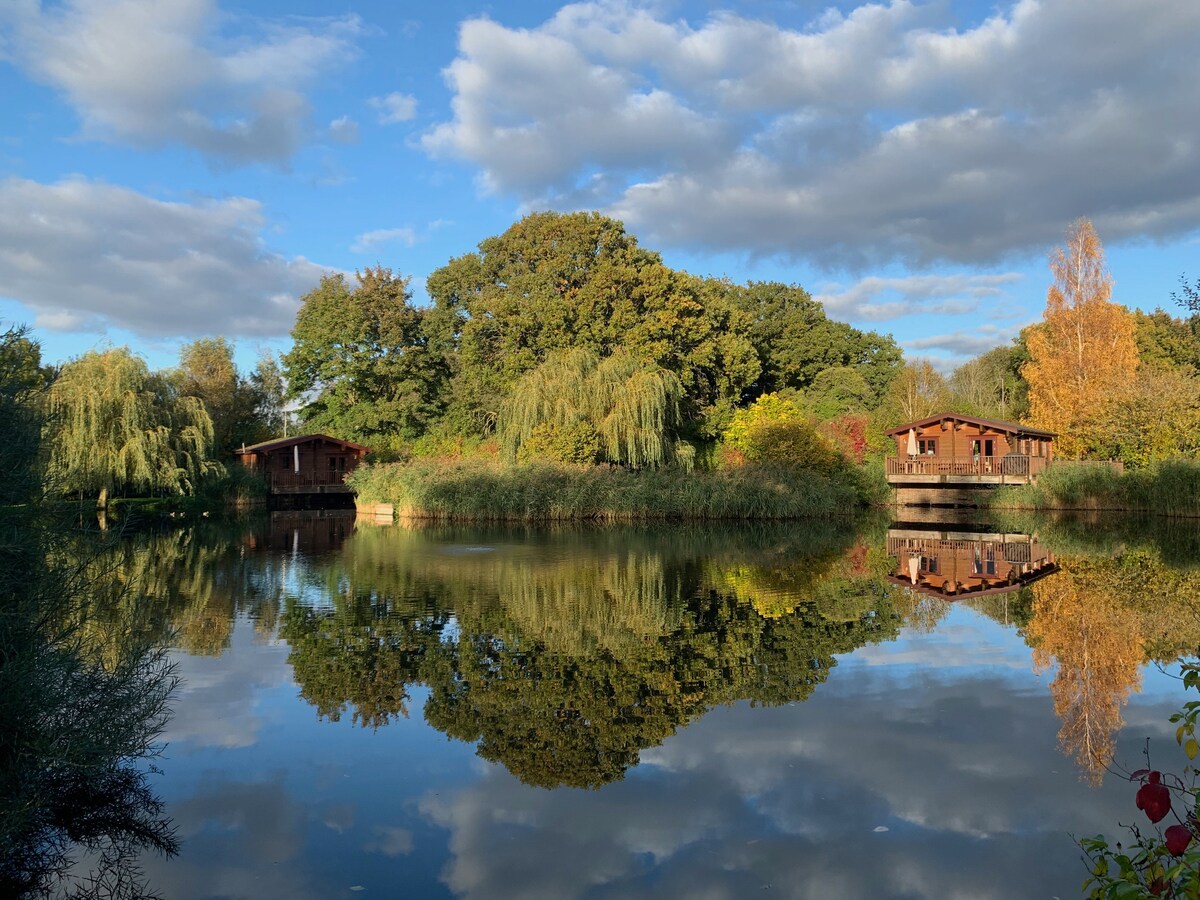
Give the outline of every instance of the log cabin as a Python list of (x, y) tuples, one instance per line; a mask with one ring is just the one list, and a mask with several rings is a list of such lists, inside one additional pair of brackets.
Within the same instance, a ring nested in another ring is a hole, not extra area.
[(272, 494), (321, 494), (350, 493), (351, 489), (344, 483), (345, 476), (356, 468), (370, 451), (367, 447), (321, 434), (309, 434), (267, 441), (244, 447), (234, 452), (244, 466), (266, 479)]
[(1059, 570), (1053, 554), (1036, 536), (959, 530), (951, 531), (907, 526), (888, 529), (887, 554), (897, 559), (897, 568), (888, 580), (921, 593), (946, 599), (1005, 593), (1016, 590)]
[(922, 500), (923, 488), (938, 488), (947, 499), (949, 488), (969, 489), (1007, 484), (1026, 484), (1036, 479), (1052, 462), (1054, 433), (1019, 424), (953, 413), (944, 413), (898, 426), (885, 433), (895, 441), (896, 454), (885, 459), (887, 482), (903, 494), (898, 496), (899, 502), (938, 502), (930, 499)]

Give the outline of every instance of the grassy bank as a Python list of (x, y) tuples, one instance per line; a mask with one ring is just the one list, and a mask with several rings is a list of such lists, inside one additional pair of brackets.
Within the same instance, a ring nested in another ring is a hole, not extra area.
[(990, 506), (995, 509), (1130, 511), (1182, 517), (1200, 517), (1200, 462), (1178, 460), (1163, 463), (1147, 470), (1119, 472), (1107, 466), (1083, 463), (1056, 462), (1034, 484), (999, 488), (993, 495)]
[(363, 503), (391, 503), (400, 517), (471, 521), (550, 521), (583, 520), (630, 521), (672, 519), (782, 519), (848, 514), (866, 505), (868, 489), (854, 470), (835, 477), (781, 467), (749, 466), (714, 472), (686, 472), (675, 468), (635, 471), (604, 466), (575, 466), (540, 463), (510, 465), (491, 459), (419, 460), (408, 463), (377, 464), (361, 467), (347, 479)]

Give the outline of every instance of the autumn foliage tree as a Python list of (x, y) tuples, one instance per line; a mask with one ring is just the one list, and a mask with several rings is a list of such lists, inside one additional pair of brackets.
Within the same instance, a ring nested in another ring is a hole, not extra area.
[(1058, 664), (1051, 687), (1055, 711), (1062, 723), (1058, 738), (1063, 751), (1075, 759), (1085, 779), (1097, 785), (1111, 761), (1117, 734), (1123, 723), (1121, 708), (1140, 685), (1140, 667), (1145, 658), (1144, 642), (1137, 613), (1114, 592), (1111, 567), (1090, 565), (1079, 559), (1068, 569), (1034, 586), (1033, 616), (1025, 632), (1034, 647), (1034, 667), (1041, 673)]
[(1106, 268), (1102, 244), (1090, 221), (1081, 218), (1069, 228), (1066, 244), (1052, 252), (1049, 264), (1055, 280), (1048, 292), (1044, 321), (1028, 331), (1029, 362), (1021, 370), (1029, 385), (1029, 423), (1059, 433), (1055, 452), (1069, 459), (1085, 456), (1098, 440), (1110, 406), (1119, 401), (1130, 388), (1138, 363), (1134, 318), (1126, 309), (1110, 301), (1113, 281)]

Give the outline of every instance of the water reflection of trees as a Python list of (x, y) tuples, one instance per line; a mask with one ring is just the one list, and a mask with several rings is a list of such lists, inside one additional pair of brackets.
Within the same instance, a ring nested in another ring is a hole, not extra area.
[(1149, 661), (1169, 663), (1200, 648), (1200, 568), (1184, 568), (1165, 562), (1163, 547), (1123, 548), (1110, 555), (1061, 555), (1062, 572), (1032, 587), (1032, 614), (1023, 632), (1034, 649), (1035, 664), (1043, 670), (1056, 665), (1051, 691), (1062, 726), (1058, 736), (1064, 751), (1075, 759), (1087, 779), (1098, 784), (1111, 760), (1116, 735), (1123, 723), (1121, 709), (1140, 685), (1140, 666)]
[[(473, 527), (349, 529), (319, 523), (321, 554), (306, 553), (309, 523), (288, 525), (284, 535), (264, 522), (223, 529), (213, 525), (140, 536), (108, 561), (114, 600), (89, 618), (86, 627), (117, 641), (123, 635), (174, 643), (194, 653), (219, 653), (227, 645), (235, 617), (249, 617), (265, 637), (278, 626), (303, 695), (322, 717), (376, 728), (408, 712), (414, 685), (430, 688), (423, 715), (441, 731), (478, 744), (481, 756), (504, 763), (529, 783), (595, 785), (620, 776), (640, 754), (713, 705), (741, 700), (774, 704), (804, 699), (828, 675), (836, 654), (894, 635), (900, 625), (931, 632), (952, 608), (945, 600), (916, 595), (886, 580), (896, 566), (878, 535), (864, 541), (838, 522), (799, 527), (547, 530), (480, 529)], [(1170, 661), (1200, 645), (1200, 567), (1187, 568), (1187, 546), (1157, 533), (1109, 535), (1094, 525), (1074, 530), (1052, 523), (1041, 536), (1062, 561), (1063, 572), (1017, 591), (956, 599), (1005, 626), (1021, 628), (1042, 668), (1058, 663), (1052, 688), (1064, 749), (1090, 773), (1100, 773), (1121, 722), (1120, 708), (1136, 685), (1138, 666), (1148, 660)], [(143, 583), (155, 603), (130, 606), (119, 588), (128, 581)]]
[[(36, 374), (36, 347), (11, 331), (0, 337), (0, 419), (6, 427), (0, 474), (0, 718), (0, 897), (53, 896), (116, 898), (149, 896), (135, 857), (147, 847), (170, 853), (178, 846), (145, 766), (168, 715), (167, 701), (175, 682), (163, 658), (144, 642), (142, 630), (131, 625), (105, 634), (84, 625), (91, 609), (108, 611), (109, 603), (91, 590), (98, 550), (77, 543), (67, 548), (60, 534), (71, 528), (40, 500), (42, 485), (38, 467), (38, 405), (21, 373)], [(14, 365), (14, 351), (32, 359), (32, 369)], [(126, 609), (134, 622), (144, 619), (131, 600)]]
[[(454, 546), (421, 532), (390, 530), (358, 533), (331, 569), (329, 581), (338, 586), (330, 610), (290, 601), (285, 607), (281, 632), (292, 648), (290, 659), (303, 693), (323, 715), (377, 726), (406, 711), (409, 684), (421, 683), (431, 690), (424, 717), (446, 734), (477, 744), (480, 756), (499, 762), (530, 785), (595, 787), (620, 777), (649, 748), (713, 705), (743, 700), (772, 704), (803, 700), (829, 675), (837, 654), (893, 635), (898, 626), (885, 582), (862, 569), (861, 561), (838, 568), (853, 532), (811, 543), (778, 531), (768, 534), (595, 532), (488, 542)], [(780, 579), (797, 588), (785, 600), (789, 612), (764, 617), (748, 584), (770, 584), (777, 603)], [(729, 590), (726, 560), (737, 559), (739, 591)], [(797, 571), (792, 578), (780, 575), (789, 550)], [(832, 602), (834, 597), (858, 597), (849, 604)], [(763, 574), (751, 569), (757, 552)]]

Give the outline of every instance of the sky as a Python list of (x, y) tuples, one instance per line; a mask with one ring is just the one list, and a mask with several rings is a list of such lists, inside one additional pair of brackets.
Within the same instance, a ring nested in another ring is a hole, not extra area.
[(830, 3), (798, 0), (444, 3), (289, 0), (0, 0), (0, 320), (31, 325), (49, 362), (108, 345), (128, 345), (156, 367), (172, 365), (181, 342), (219, 334), (236, 341), (239, 363), (249, 369), (260, 349), (285, 350), (300, 299), (326, 273), (382, 265), (409, 277), (418, 303), (428, 274), (533, 210), (597, 210), (615, 217), (670, 265), (700, 275), (801, 284), (824, 303), (829, 317), (894, 335), (910, 358), (927, 358), (944, 370), (1004, 342), (1041, 315), (1050, 278), (1046, 257), (1076, 218), (1090, 217), (1105, 244), (1117, 302), (1142, 309), (1169, 308), (1181, 274), (1200, 275), (1200, 3), (1171, 0), (1053, 0)]

